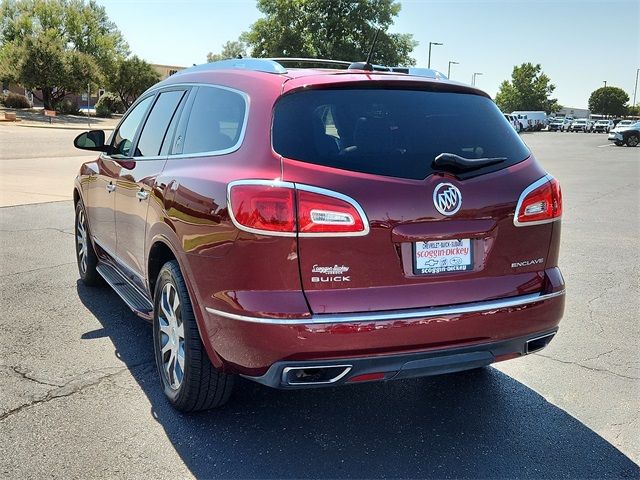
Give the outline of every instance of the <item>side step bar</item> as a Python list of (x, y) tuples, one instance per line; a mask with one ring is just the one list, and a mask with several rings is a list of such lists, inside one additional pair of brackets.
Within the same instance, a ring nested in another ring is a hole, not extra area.
[(153, 312), (153, 305), (150, 299), (117, 270), (113, 267), (105, 263), (99, 262), (96, 268), (98, 272), (103, 278), (132, 310), (138, 315), (146, 319), (151, 319)]

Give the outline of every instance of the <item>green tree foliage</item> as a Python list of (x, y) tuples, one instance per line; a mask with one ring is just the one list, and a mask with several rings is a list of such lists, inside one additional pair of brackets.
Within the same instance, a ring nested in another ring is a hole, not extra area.
[(631, 106), (627, 108), (627, 114), (631, 116), (636, 116), (636, 117), (640, 116), (640, 105), (634, 105), (636, 106)]
[(128, 47), (114, 23), (109, 20), (105, 9), (94, 0), (3, 0), (0, 4), (0, 79), (16, 82), (29, 89), (41, 91), (41, 96), (34, 95), (44, 102), (45, 108), (53, 109), (67, 93), (84, 91), (88, 83), (92, 83), (94, 89), (103, 81), (104, 73), (112, 69), (118, 58), (128, 53)]
[(234, 41), (228, 41), (223, 45), (221, 53), (217, 54), (210, 52), (207, 55), (207, 62), (213, 62), (221, 60), (242, 57), (246, 57), (247, 55), (246, 50), (247, 46), (244, 42), (240, 40)]
[(133, 57), (119, 60), (108, 80), (109, 90), (117, 94), (126, 108), (130, 107), (137, 97), (153, 85), (159, 81), (160, 77), (156, 70), (148, 63), (134, 55)]
[(606, 115), (619, 116), (627, 115), (628, 106), (626, 105), (629, 100), (629, 97), (625, 91), (617, 87), (608, 86), (599, 88), (591, 93), (588, 104), (590, 109), (593, 113)]
[(544, 111), (548, 113), (556, 112), (561, 108), (556, 99), (550, 98), (555, 88), (548, 76), (542, 72), (541, 64), (534, 65), (531, 63), (524, 63), (519, 66), (514, 66), (511, 81), (507, 80), (503, 81), (497, 94), (495, 99), (496, 103), (501, 110), (505, 112), (509, 112), (521, 110), (528, 111)]
[(396, 66), (401, 65), (415, 65), (415, 60), (409, 56), (417, 43), (410, 34), (391, 34), (386, 32), (401, 9), (400, 3), (393, 0), (257, 0), (257, 7), (265, 16), (254, 23), (240, 38), (251, 48), (251, 55), (255, 57), (305, 57), (357, 61), (363, 61), (366, 57), (377, 29), (381, 30), (372, 58), (373, 63)]

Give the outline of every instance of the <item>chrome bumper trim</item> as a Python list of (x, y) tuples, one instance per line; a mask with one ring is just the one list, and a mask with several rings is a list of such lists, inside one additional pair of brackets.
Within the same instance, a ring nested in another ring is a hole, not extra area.
[(391, 321), (457, 315), (513, 308), (548, 300), (565, 294), (565, 290), (547, 294), (531, 294), (501, 299), (455, 305), (451, 306), (420, 309), (351, 313), (325, 314), (317, 314), (310, 317), (289, 319), (248, 316), (231, 313), (207, 307), (206, 311), (212, 314), (231, 319), (256, 323), (284, 325), (315, 324), (346, 323), (360, 322)]

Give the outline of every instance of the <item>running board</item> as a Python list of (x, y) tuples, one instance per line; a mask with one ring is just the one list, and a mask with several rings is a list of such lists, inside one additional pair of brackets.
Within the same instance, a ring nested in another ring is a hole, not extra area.
[(138, 315), (146, 319), (151, 319), (153, 315), (153, 305), (149, 298), (144, 294), (125, 277), (113, 267), (105, 263), (100, 262), (96, 268), (98, 272), (102, 277), (131, 309)]

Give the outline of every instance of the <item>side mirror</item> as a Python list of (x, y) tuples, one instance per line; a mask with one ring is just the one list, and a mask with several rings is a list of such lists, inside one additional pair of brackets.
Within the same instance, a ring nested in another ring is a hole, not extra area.
[(92, 130), (94, 131), (85, 132), (77, 136), (74, 140), (74, 146), (79, 149), (109, 153), (111, 152), (111, 146), (105, 144), (105, 132), (102, 130)]

